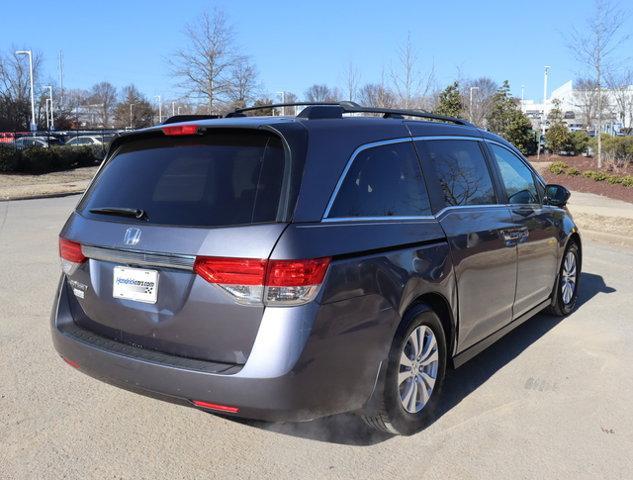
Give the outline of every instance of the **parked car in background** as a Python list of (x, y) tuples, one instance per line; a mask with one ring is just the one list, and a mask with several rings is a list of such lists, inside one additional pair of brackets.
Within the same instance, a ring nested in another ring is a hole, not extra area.
[(71, 146), (100, 146), (104, 143), (98, 138), (94, 136), (78, 136), (72, 138), (66, 142), (66, 145)]
[(304, 420), (350, 411), (359, 413), (372, 427), (395, 434), (412, 434), (429, 424), (440, 401), (446, 369), (459, 366), (546, 307), (555, 315), (568, 315), (576, 306), (582, 255), (580, 233), (565, 208), (570, 193), (562, 186), (546, 184), (514, 145), (463, 120), (420, 112), (369, 108), (346, 102), (335, 105), (309, 105), (296, 117), (245, 117), (249, 109), (236, 110), (229, 118), (160, 125), (115, 138), (106, 161), (60, 233), (59, 247), (62, 269), (51, 320), (54, 346), (67, 363), (90, 376), (143, 394), (226, 415), (267, 420)]
[(47, 148), (49, 147), (49, 143), (46, 137), (38, 137), (26, 136), (18, 138), (13, 142), (13, 146), (18, 149), (23, 150), (21, 149), (35, 148), (33, 147)]
[(91, 148), (95, 156), (101, 158), (104, 156), (107, 149), (107, 144), (102, 141), (102, 139), (96, 136), (85, 135), (81, 135), (70, 139), (66, 143), (66, 145), (72, 147), (87, 147)]

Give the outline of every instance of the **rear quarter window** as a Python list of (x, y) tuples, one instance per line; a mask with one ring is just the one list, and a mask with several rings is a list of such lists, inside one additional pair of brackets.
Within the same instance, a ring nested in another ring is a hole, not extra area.
[(369, 148), (360, 152), (354, 160), (341, 184), (327, 216), (327, 218), (413, 216), (430, 215), (431, 211), (428, 197), (415, 150), (410, 142), (399, 143)]
[(129, 221), (130, 219), (91, 213), (91, 209), (109, 207), (140, 209), (147, 213), (147, 224), (214, 227), (276, 222), (284, 173), (284, 151), (280, 138), (264, 132), (246, 130), (213, 132), (197, 137), (161, 137), (135, 140), (124, 143), (102, 170), (78, 208), (82, 215), (115, 221)]

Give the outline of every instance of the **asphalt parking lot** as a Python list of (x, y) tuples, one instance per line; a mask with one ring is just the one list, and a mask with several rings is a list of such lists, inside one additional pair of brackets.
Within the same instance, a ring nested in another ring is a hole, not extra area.
[(480, 478), (484, 479), (547, 478), (633, 478), (633, 251), (586, 241), (579, 310), (565, 319), (538, 315), (448, 377), (441, 417), (425, 431), (412, 437), (390, 437), (369, 432), (352, 416), (340, 416), (304, 424), (244, 424), (136, 395), (93, 380), (68, 366), (54, 353), (49, 334), (49, 316), (58, 275), (57, 236), (62, 224), (78, 197), (0, 203), (0, 479), (281, 478)]

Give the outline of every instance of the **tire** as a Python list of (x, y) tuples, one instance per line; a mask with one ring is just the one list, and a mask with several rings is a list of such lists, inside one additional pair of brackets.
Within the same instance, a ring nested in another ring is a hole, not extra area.
[[(385, 378), (376, 394), (380, 396), (374, 410), (363, 412), (362, 417), (369, 426), (387, 433), (403, 435), (411, 435), (420, 431), (431, 423), (440, 397), (446, 371), (447, 353), (445, 333), (439, 317), (426, 306), (422, 305), (413, 308), (406, 314), (394, 337), (390, 351)], [(414, 338), (422, 339), (422, 348), (417, 350), (418, 355), (414, 355)], [(430, 395), (428, 395), (430, 380), (434, 373), (435, 378)], [(435, 339), (435, 349), (432, 348), (432, 339)], [(437, 362), (433, 360), (435, 351), (437, 355)], [(429, 352), (425, 352), (425, 348), (431, 347)], [(414, 330), (417, 336), (412, 337)], [(415, 363), (409, 359), (415, 359)]]
[[(558, 316), (564, 316), (568, 315), (574, 311), (576, 307), (581, 269), (579, 249), (577, 243), (571, 242), (566, 249), (562, 259), (556, 284), (556, 288), (553, 294), (552, 303), (548, 310), (552, 314)], [(569, 270), (570, 262), (573, 257), (573, 276)], [(571, 294), (569, 289), (571, 284), (572, 289)]]

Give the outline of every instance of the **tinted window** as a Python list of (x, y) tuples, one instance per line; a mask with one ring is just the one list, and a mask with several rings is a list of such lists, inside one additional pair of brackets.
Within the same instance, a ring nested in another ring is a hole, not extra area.
[[(284, 155), (280, 139), (264, 133), (246, 131), (237, 133), (210, 133), (200, 137), (162, 137), (149, 140), (137, 140), (124, 144), (119, 152), (105, 166), (79, 208), (84, 215), (100, 218), (105, 216), (89, 213), (89, 209), (101, 207), (120, 207), (142, 209), (147, 213), (149, 223), (192, 226), (222, 226), (272, 222), (276, 220), (282, 182)], [(114, 221), (119, 217), (108, 217)]]
[(439, 140), (437, 141), (425, 141), (422, 148), (428, 155), (440, 185), (441, 190), (447, 205), (452, 206), (492, 204), (496, 203), (492, 180), (485, 159), (477, 142), (471, 141), (449, 140)]
[(502, 180), (506, 189), (509, 204), (524, 204), (539, 203), (537, 190), (531, 170), (526, 166), (522, 160), (505, 148), (495, 145), (490, 145), (501, 174)]
[(375, 217), (398, 216), (418, 216), (430, 214), (430, 205), (415, 152), (411, 143), (401, 143), (367, 149), (358, 154), (346, 175), (328, 216), (333, 217)]

